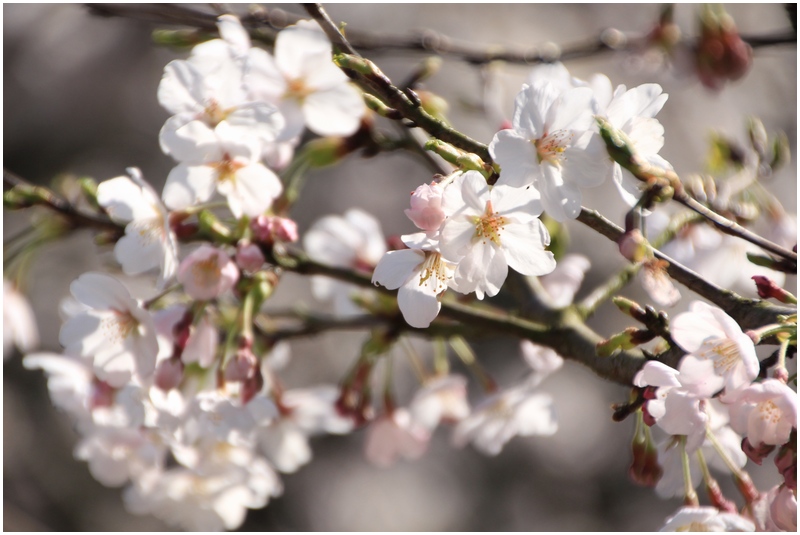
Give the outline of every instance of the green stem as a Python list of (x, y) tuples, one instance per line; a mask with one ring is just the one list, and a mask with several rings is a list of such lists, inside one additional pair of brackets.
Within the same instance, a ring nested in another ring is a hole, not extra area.
[(483, 368), (478, 361), (473, 351), (462, 337), (457, 336), (450, 339), (450, 344), (457, 355), (465, 365), (481, 384), (485, 391), (489, 392), (493, 392), (497, 390), (497, 386), (495, 382)]
[(684, 495), (685, 505), (690, 505), (695, 506), (699, 505), (699, 500), (691, 481), (690, 461), (686, 449), (686, 436), (680, 436), (680, 443), (682, 467), (684, 482)]

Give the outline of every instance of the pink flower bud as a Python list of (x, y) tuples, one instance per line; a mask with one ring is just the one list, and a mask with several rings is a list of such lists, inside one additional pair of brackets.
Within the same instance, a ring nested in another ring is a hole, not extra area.
[(241, 347), (236, 353), (232, 359), (228, 363), (225, 370), (225, 380), (232, 382), (243, 382), (254, 376), (259, 367), (259, 363), (257, 358), (252, 351), (252, 350), (246, 347)]
[(627, 232), (621, 236), (618, 242), (620, 253), (627, 259), (632, 262), (639, 262), (644, 260), (647, 250), (647, 241), (638, 229), (634, 229)]
[(184, 366), (182, 362), (179, 358), (169, 358), (161, 362), (158, 366), (155, 373), (154, 382), (155, 386), (164, 391), (168, 391), (178, 387), (183, 377)]
[(207, 245), (203, 245), (188, 256), (182, 261), (178, 272), (177, 279), (183, 286), (184, 290), (190, 297), (200, 300), (207, 300), (215, 298), (233, 288), (239, 277), (239, 270), (231, 259), (221, 250)]
[(445, 215), (442, 209), (442, 199), (443, 189), (435, 183), (430, 185), (426, 184), (421, 185), (412, 193), (411, 200), (411, 208), (405, 210), (405, 213), (418, 228), (430, 232), (438, 230), (445, 218)]
[(255, 244), (244, 242), (239, 242), (235, 258), (237, 264), (241, 270), (249, 272), (254, 272), (259, 270), (265, 262), (265, 259), (259, 247)]
[(296, 242), (299, 238), (299, 234), (297, 224), (291, 219), (272, 216), (261, 215), (252, 220), (251, 225), (255, 238), (258, 242), (270, 244), (276, 241), (289, 242)]

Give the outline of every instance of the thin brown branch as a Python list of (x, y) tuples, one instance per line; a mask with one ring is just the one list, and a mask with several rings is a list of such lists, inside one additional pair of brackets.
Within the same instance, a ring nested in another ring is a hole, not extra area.
[[(593, 38), (560, 46), (550, 43), (525, 47), (511, 48), (494, 45), (476, 45), (471, 42), (461, 41), (432, 30), (427, 29), (408, 35), (377, 33), (348, 28), (347, 34), (349, 43), (357, 50), (376, 53), (393, 52), (436, 54), (478, 65), (499, 61), (513, 64), (530, 65), (559, 60), (564, 61), (589, 57), (610, 52), (641, 50), (646, 44), (646, 38), (641, 34), (613, 31), (602, 32)], [(215, 14), (203, 12), (184, 5), (156, 4), (87, 4), (92, 13), (103, 16), (119, 16), (158, 24), (181, 25), (207, 30), (215, 30)], [(259, 8), (241, 16), (242, 23), (251, 30), (253, 39), (262, 39), (263, 35), (254, 31), (264, 29), (279, 30), (288, 25), (296, 23), (301, 17), (278, 8)], [(742, 35), (742, 39), (754, 48), (788, 45), (796, 45), (797, 37), (794, 32), (783, 31), (778, 33), (763, 35)], [(692, 48), (696, 40), (690, 38), (682, 40), (684, 45)]]
[[(778, 321), (778, 316), (784, 316), (796, 313), (796, 309), (787, 307), (776, 306), (764, 301), (745, 298), (711, 283), (695, 272), (677, 262), (656, 249), (654, 253), (657, 258), (667, 261), (669, 265), (667, 271), (671, 277), (699, 295), (707, 299), (723, 309), (745, 329), (752, 329), (764, 326)], [(595, 211), (583, 208), (577, 220), (613, 241), (617, 242), (625, 231)]]

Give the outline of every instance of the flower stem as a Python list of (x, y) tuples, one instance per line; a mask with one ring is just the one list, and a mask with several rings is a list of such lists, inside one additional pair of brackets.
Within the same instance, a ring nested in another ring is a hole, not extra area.
[(689, 457), (686, 451), (686, 437), (682, 436), (680, 439), (681, 457), (684, 482), (684, 504), (688, 506), (699, 506), (699, 501), (698, 497), (693, 487), (691, 480), (690, 464)]

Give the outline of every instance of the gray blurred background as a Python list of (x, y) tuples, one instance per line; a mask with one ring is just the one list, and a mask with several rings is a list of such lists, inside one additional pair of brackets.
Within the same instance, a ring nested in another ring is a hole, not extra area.
[[(425, 457), (415, 463), (401, 462), (386, 471), (369, 465), (362, 457), (364, 433), (313, 440), (314, 461), (294, 475), (283, 476), (286, 493), (263, 510), (250, 512), (243, 530), (435, 530), (616, 531), (656, 529), (681, 503), (659, 500), (652, 491), (636, 487), (626, 478), (632, 422), (612, 423), (610, 405), (627, 399), (626, 389), (601, 381), (586, 369), (569, 363), (540, 387), (554, 397), (561, 428), (554, 437), (514, 438), (497, 458), (486, 458), (472, 449), (452, 450), (446, 430), (438, 430)], [(4, 110), (4, 167), (34, 182), (46, 183), (61, 172), (104, 179), (123, 174), (126, 166), (138, 166), (159, 190), (174, 162), (158, 150), (157, 133), (168, 115), (157, 104), (156, 91), (165, 64), (187, 54), (152, 45), (151, 25), (131, 20), (93, 17), (80, 5), (3, 5)], [(103, 488), (71, 454), (76, 438), (68, 421), (51, 407), (42, 373), (23, 370), (18, 354), (4, 363), (4, 530), (168, 530), (154, 518), (130, 515), (124, 508), (119, 489)], [(750, 74), (719, 92), (707, 91), (693, 78), (633, 68), (641, 61), (627, 54), (610, 54), (566, 63), (572, 73), (582, 78), (598, 71), (629, 87), (657, 80), (671, 96), (658, 117), (665, 126), (666, 145), (661, 153), (682, 174), (703, 169), (710, 128), (745, 141), (744, 116), (760, 116), (769, 131), (786, 131), (796, 160), (797, 72), (796, 46), (758, 48)], [(645, 32), (658, 17), (658, 5), (328, 5), (332, 19), (347, 21), (350, 28), (399, 34), (426, 28), (478, 45), (530, 46), (549, 41), (568, 44), (595, 36), (608, 27)], [(412, 157), (384, 153), (368, 161), (353, 156), (334, 169), (314, 173), (293, 214), (303, 231), (321, 216), (359, 206), (379, 216), (387, 236), (414, 231), (403, 213), (410, 190), (430, 179), (430, 172)], [(109, 249), (97, 250), (87, 232), (47, 247), (31, 269), (28, 293), (38, 316), (43, 348), (58, 351), (58, 305), (73, 278), (90, 269), (115, 269)], [(448, 99), (453, 126), (487, 144), (498, 126), (479, 111), (481, 80), (477, 68), (449, 59), (426, 87)], [(337, 381), (357, 354), (362, 337), (345, 332), (293, 343), (293, 360), (284, 376), (290, 387)], [(577, 224), (569, 224), (573, 250), (591, 255), (594, 268), (580, 295), (624, 265), (613, 244)], [(476, 342), (480, 358), (501, 386), (514, 385), (526, 370), (515, 341), (502, 339)], [(729, 5), (742, 34), (784, 32), (791, 28), (782, 5)], [(510, 117), (514, 97), (530, 68), (506, 64), (496, 68), (500, 108)], [(300, 302), (315, 306), (306, 280), (287, 275), (269, 305), (284, 309)], [(403, 80), (423, 55), (385, 54), (371, 56), (393, 80)], [(796, 212), (796, 175), (794, 163), (776, 176), (770, 190), (785, 200), (787, 211)], [(621, 224), (623, 209), (615, 194), (602, 189), (585, 196), (584, 202)], [(592, 325), (606, 335), (626, 325), (623, 317), (610, 305), (601, 309)], [(406, 404), (416, 385), (404, 364), (398, 367), (397, 401)], [(28, 215), (4, 212), (4, 237), (24, 227)], [(685, 32), (693, 32), (695, 6), (677, 6), (677, 18)], [(775, 483), (771, 462), (753, 476), (763, 487)], [(287, 11), (303, 13), (297, 6), (284, 5)], [(728, 496), (737, 496), (724, 477)], [(634, 287), (627, 294), (645, 300)]]

